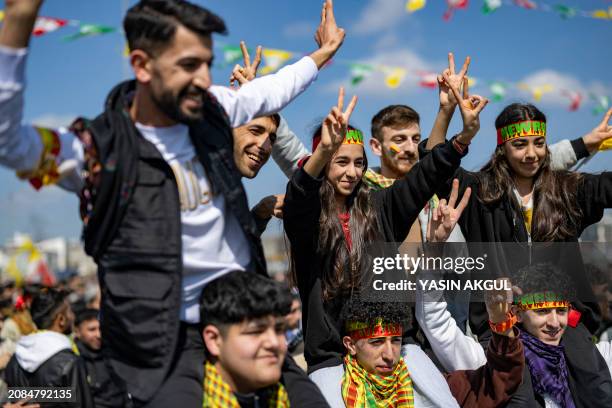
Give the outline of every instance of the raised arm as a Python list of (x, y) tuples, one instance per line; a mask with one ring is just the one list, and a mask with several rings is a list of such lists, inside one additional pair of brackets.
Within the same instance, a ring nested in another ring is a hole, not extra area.
[(336, 23), (331, 0), (326, 0), (322, 10), (320, 24), (314, 36), (319, 48), (308, 56), (293, 64), (285, 67), (274, 74), (257, 78), (235, 90), (226, 87), (212, 86), (208, 89), (219, 101), (228, 115), (232, 127), (241, 126), (256, 117), (268, 115), (277, 112), (283, 108), (304, 91), (316, 78), (318, 72), (335, 54), (344, 41), (345, 33)]
[(457, 104), (457, 100), (445, 80), (443, 75), (446, 73), (452, 84), (458, 87), (462, 86), (464, 78), (467, 73), (470, 62), (470, 56), (467, 57), (461, 70), (459, 73), (455, 73), (455, 63), (453, 53), (448, 53), (448, 59), (449, 65), (447, 69), (443, 71), (443, 74), (437, 76), (437, 80), (439, 88), (439, 96), (440, 106), (427, 142), (426, 149), (431, 150), (435, 146), (445, 141), (449, 125), (455, 110)]
[(452, 392), (461, 407), (478, 407), (483, 408), (503, 406), (518, 388), (522, 380), (525, 362), (522, 344), (518, 337), (518, 329), (514, 328), (511, 320), (508, 320), (508, 313), (512, 299), (512, 293), (510, 289), (497, 291), (487, 292), (485, 298), (489, 320), (492, 326), (496, 326), (487, 349), (487, 363), (476, 370), (469, 370), (457, 371), (447, 374), (447, 381)]
[[(42, 1), (38, 0), (7, 0), (5, 4), (5, 17), (0, 34), (0, 165), (16, 170), (20, 177), (29, 179), (36, 188), (49, 184), (57, 183), (70, 190), (77, 191), (80, 187), (80, 178), (77, 169), (82, 157), (82, 147), (73, 134), (68, 132), (54, 129), (47, 129), (22, 124), (24, 106), (25, 70), (30, 35)], [(66, 177), (69, 173), (72, 177)]]
[(313, 154), (304, 166), (304, 171), (313, 178), (319, 177), (321, 173), (343, 142), (347, 132), (349, 120), (357, 102), (357, 97), (353, 96), (346, 110), (343, 113), (344, 101), (344, 88), (340, 87), (337, 106), (333, 107), (329, 114), (324, 120), (322, 124), (321, 139)]

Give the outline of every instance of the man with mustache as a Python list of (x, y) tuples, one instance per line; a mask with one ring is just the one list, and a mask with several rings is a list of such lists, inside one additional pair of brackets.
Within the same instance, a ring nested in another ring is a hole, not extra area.
[(121, 83), (110, 92), (103, 113), (93, 120), (79, 119), (66, 131), (22, 125), (26, 49), (42, 0), (7, 0), (0, 38), (0, 85), (1, 89), (0, 164), (13, 169), (37, 188), (53, 183), (79, 194), (86, 252), (96, 260), (102, 293), (101, 324), (104, 352), (117, 376), (122, 380), (135, 406), (160, 407), (174, 406), (197, 407), (202, 406), (203, 346), (198, 328), (199, 316), (198, 298), (204, 285), (234, 269), (267, 274), (262, 249), (233, 157), (231, 128), (280, 110), (313, 82), (319, 70), (335, 53), (344, 41), (344, 30), (336, 25), (331, 0), (325, 2), (316, 36), (318, 50), (294, 64), (237, 90), (211, 85), (212, 33), (226, 33), (224, 21), (209, 11), (183, 0), (143, 0), (128, 10), (124, 24), (135, 80)]

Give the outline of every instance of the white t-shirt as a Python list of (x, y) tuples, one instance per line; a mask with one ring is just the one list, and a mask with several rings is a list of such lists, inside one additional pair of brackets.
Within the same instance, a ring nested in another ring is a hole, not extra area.
[(250, 260), (250, 249), (244, 233), (233, 213), (227, 210), (224, 197), (220, 195), (212, 196), (209, 182), (202, 165), (197, 158), (188, 133), (188, 127), (182, 124), (161, 128), (146, 126), (137, 123), (136, 126), (144, 138), (154, 145), (172, 169), (177, 183), (181, 208), (181, 227), (183, 266), (181, 320), (191, 323), (199, 323), (199, 298), (202, 288), (209, 282), (229, 272), (236, 270), (245, 270)]
[[(199, 322), (198, 300), (202, 289), (208, 282), (232, 270), (244, 270), (251, 256), (247, 240), (235, 216), (227, 210), (224, 197), (211, 195), (209, 182), (202, 166), (197, 159), (185, 125), (178, 125), (162, 128), (155, 128), (137, 124), (138, 129), (146, 139), (153, 143), (172, 169), (176, 179), (180, 197), (183, 256), (183, 295), (180, 319), (192, 323)], [(22, 124), (25, 83), (25, 68), (27, 49), (13, 49), (0, 46), (0, 164), (18, 171), (31, 170), (37, 166), (43, 151), (41, 131), (30, 125)], [(318, 72), (317, 66), (311, 58), (305, 57), (295, 63), (287, 66), (273, 74), (258, 78), (236, 90), (220, 86), (211, 86), (208, 91), (216, 97), (227, 113), (231, 126), (241, 126), (256, 117), (263, 116), (279, 111), (300, 94), (316, 79)], [(54, 159), (62, 178), (56, 183), (66, 190), (77, 192), (82, 188), (83, 146), (75, 135), (64, 129), (56, 129), (61, 146)]]

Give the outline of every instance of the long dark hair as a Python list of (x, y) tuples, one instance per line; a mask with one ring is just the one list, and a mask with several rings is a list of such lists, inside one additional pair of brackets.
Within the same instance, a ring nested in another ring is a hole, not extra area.
[[(581, 179), (581, 174), (563, 170), (552, 170), (550, 152), (547, 147), (547, 154), (534, 178), (532, 231), (531, 232), (532, 240), (541, 242), (558, 241), (576, 236), (578, 226), (582, 213), (577, 203), (577, 187)], [(490, 161), (478, 172), (480, 186), (479, 187), (478, 198), (487, 205), (499, 202), (503, 197), (508, 198), (517, 212), (521, 208), (513, 193), (514, 181), (514, 173), (507, 159), (502, 144), (495, 149)], [(547, 121), (545, 115), (533, 105), (529, 104), (514, 103), (506, 107), (498, 116), (495, 122), (496, 129), (525, 120)]]
[[(376, 239), (379, 230), (376, 212), (372, 205), (368, 187), (360, 180), (346, 200), (346, 206), (350, 215), (349, 226), (351, 241), (350, 251), (338, 216), (334, 186), (325, 178), (320, 188), (321, 212), (320, 216), (319, 239), (317, 252), (323, 259), (331, 255), (333, 259), (333, 266), (325, 265), (322, 272), (322, 288), (324, 300), (330, 300), (341, 294), (348, 293), (357, 288), (360, 282), (360, 271), (366, 255), (365, 247), (367, 242), (372, 242)], [(313, 140), (321, 136), (321, 125), (314, 131)], [(367, 171), (368, 163), (364, 149), (364, 164), (363, 171)], [(292, 258), (292, 278), (295, 283), (295, 265)], [(356, 129), (350, 125), (349, 130)], [(329, 168), (328, 163), (324, 172)]]

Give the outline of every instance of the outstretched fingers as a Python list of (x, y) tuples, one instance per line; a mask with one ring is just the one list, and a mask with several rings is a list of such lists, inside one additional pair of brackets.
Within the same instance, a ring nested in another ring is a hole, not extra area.
[(469, 56), (467, 56), (462, 67), (461, 71), (459, 72), (459, 76), (461, 76), (463, 77), (467, 74), (471, 59)]
[[(453, 93), (455, 97), (458, 102), (462, 102), (464, 100), (463, 99), (460, 94), (459, 89), (451, 82), (449, 74), (445, 71), (443, 74), (446, 83)], [(462, 107), (462, 103), (459, 103), (460, 107)]]
[(344, 100), (345, 92), (344, 87), (340, 87), (338, 96), (337, 107), (340, 111), (342, 111), (344, 106)]
[(451, 208), (454, 208), (456, 202), (458, 197), (459, 185), (459, 180), (455, 178), (452, 183), (452, 187), (451, 192), (449, 199), (448, 204)]
[(472, 190), (471, 191), (471, 187), (467, 187), (460, 202), (459, 203), (456, 208), (460, 215), (467, 206), (468, 205)]
[(451, 52), (449, 52), (448, 55), (448, 68), (449, 70), (451, 75), (454, 75), (455, 73), (455, 67), (454, 54)]
[(250, 56), (248, 50), (244, 41), (240, 41), (240, 47), (242, 52), (245, 69), (249, 67), (251, 63), (250, 60)]
[(610, 120), (610, 119), (612, 116), (612, 108), (610, 108), (606, 113), (600, 125), (604, 130), (608, 128)]
[(355, 108), (358, 98), (355, 94), (351, 99), (347, 108), (345, 112), (344, 111), (344, 115), (346, 122), (347, 124), (349, 120), (349, 119), (353, 112)]

